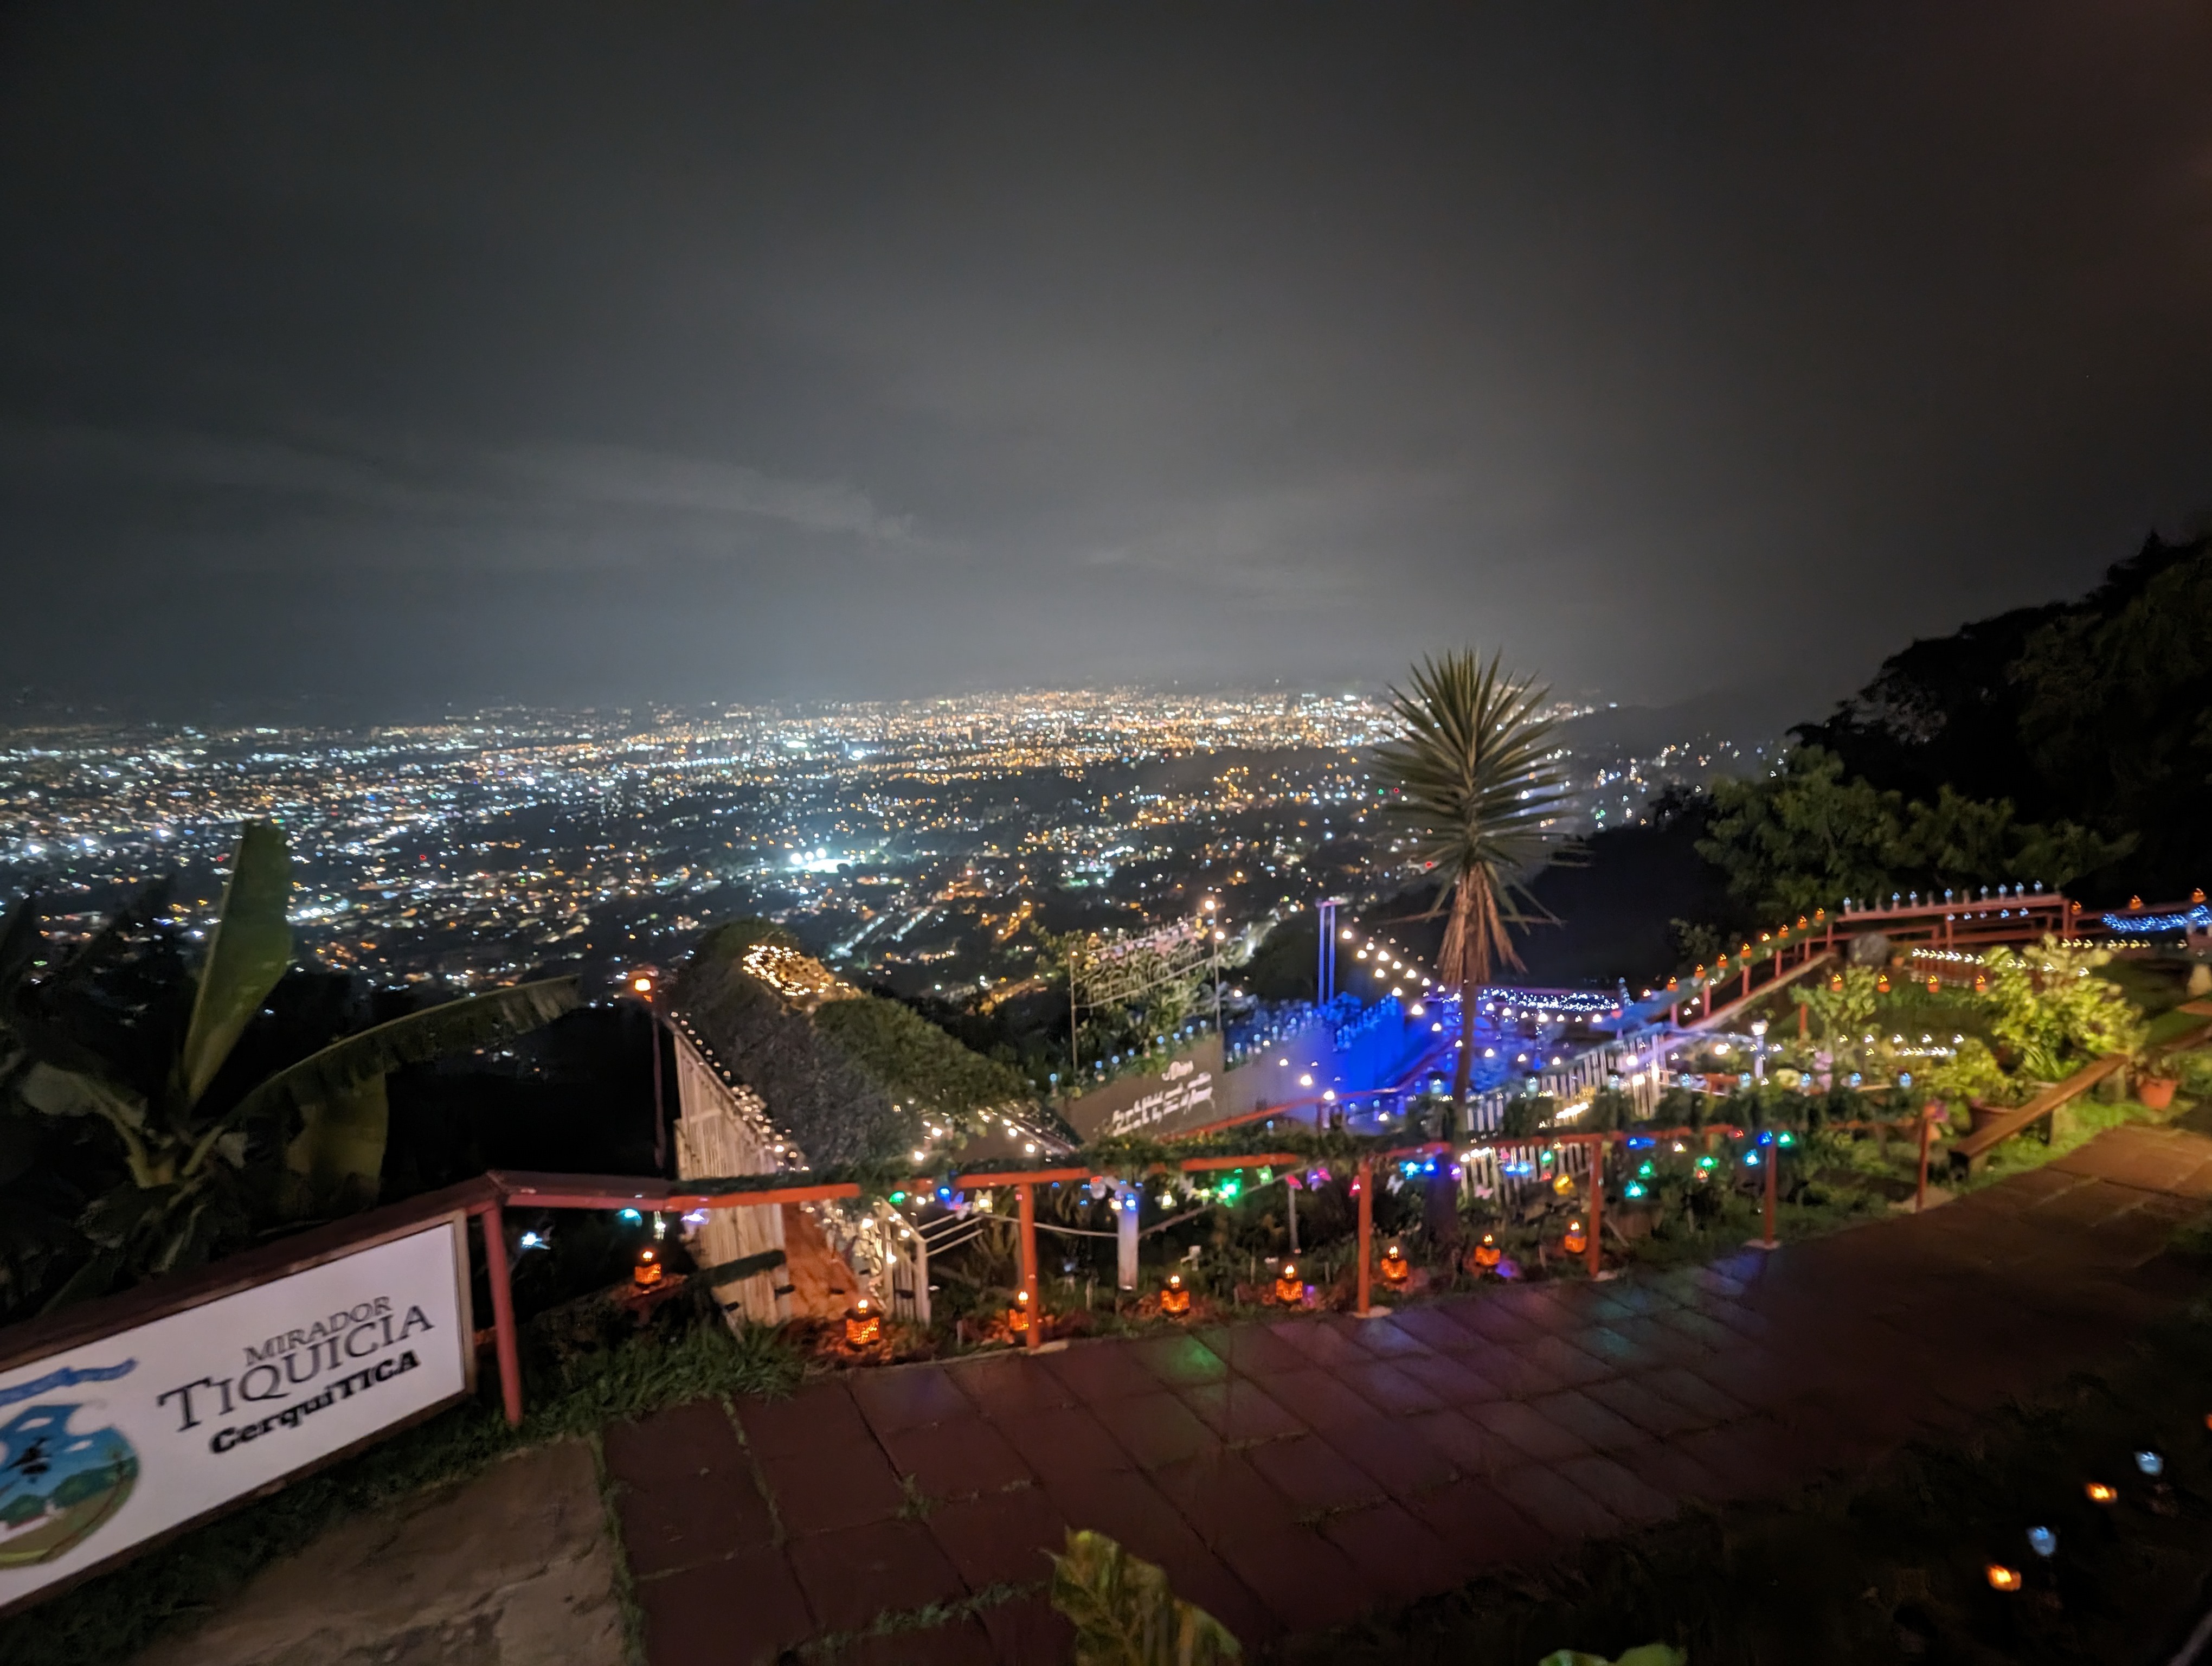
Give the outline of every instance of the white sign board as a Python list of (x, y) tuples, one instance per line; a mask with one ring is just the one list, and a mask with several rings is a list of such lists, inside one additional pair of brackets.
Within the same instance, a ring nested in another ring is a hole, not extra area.
[(473, 1365), (464, 1221), (457, 1217), (0, 1372), (0, 1610), (456, 1398), (470, 1388)]

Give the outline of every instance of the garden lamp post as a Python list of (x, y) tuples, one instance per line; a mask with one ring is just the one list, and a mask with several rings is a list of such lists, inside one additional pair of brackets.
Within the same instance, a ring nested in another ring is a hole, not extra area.
[(658, 983), (657, 969), (641, 966), (629, 976), (629, 988), (641, 1000), (648, 1014), (649, 1044), (652, 1059), (653, 1149), (656, 1171), (666, 1169), (666, 1146), (659, 1026), (656, 1000)]
[(1754, 1039), (1753, 1069), (1754, 1080), (1764, 1081), (1766, 1047), (1765, 1039), (1768, 1031), (1768, 1021), (1761, 1018), (1753, 1021), (1750, 1026), (1750, 1031)]

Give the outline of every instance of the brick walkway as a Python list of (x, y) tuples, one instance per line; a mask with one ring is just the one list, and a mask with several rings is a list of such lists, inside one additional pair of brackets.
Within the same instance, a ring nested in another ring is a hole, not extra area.
[[(2006, 1396), (2106, 1356), (2137, 1325), (2174, 1305), (2195, 1282), (2159, 1254), (2170, 1231), (2212, 1201), (2212, 1140), (2166, 1128), (2111, 1131), (2070, 1157), (1937, 1209), (1765, 1255), (1747, 1250), (1711, 1266), (1607, 1282), (1503, 1288), (1364, 1322), (1326, 1316), (835, 1377), (782, 1403), (696, 1404), (608, 1432), (605, 1448), (654, 1666), (772, 1660), (784, 1647), (1044, 1574), (1066, 1525), (1101, 1529), (1168, 1570), (1175, 1585), (1254, 1647), (1440, 1590), (1499, 1564), (1538, 1562), (1582, 1540), (1668, 1517), (1682, 1501), (1766, 1494), (1875, 1459), (1918, 1433), (1960, 1426)], [(835, 1658), (908, 1663), (1064, 1660), (1066, 1631), (1040, 1598), (1022, 1598), (951, 1623), (851, 1645)]]

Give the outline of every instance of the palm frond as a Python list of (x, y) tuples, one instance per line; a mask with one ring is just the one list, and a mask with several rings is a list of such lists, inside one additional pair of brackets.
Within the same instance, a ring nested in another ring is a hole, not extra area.
[(1544, 860), (1555, 839), (1549, 830), (1571, 798), (1552, 721), (1541, 714), (1549, 690), (1504, 672), (1499, 655), (1485, 661), (1470, 650), (1423, 660), (1390, 698), (1400, 733), (1377, 751), (1381, 773), (1397, 790), (1382, 806), (1383, 816), (1406, 836), (1415, 855), (1440, 882), (1436, 909), (1451, 912), (1438, 974), (1448, 985), (1486, 975), (1493, 954), (1517, 964), (1504, 928), (1533, 918), (1515, 906), (1515, 897), (1526, 898), (1525, 879)]
[(579, 980), (565, 977), (518, 985), (466, 998), (394, 1019), (337, 1041), (265, 1079), (242, 1098), (222, 1123), (234, 1127), (287, 1104), (299, 1104), (337, 1101), (352, 1093), (369, 1079), (404, 1065), (427, 1062), (455, 1052), (518, 1036), (540, 1027), (581, 1003)]

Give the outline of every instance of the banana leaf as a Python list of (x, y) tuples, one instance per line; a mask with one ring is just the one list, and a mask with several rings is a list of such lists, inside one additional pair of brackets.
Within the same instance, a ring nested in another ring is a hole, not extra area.
[(373, 1079), (403, 1066), (424, 1062), (533, 1031), (580, 1005), (580, 981), (572, 976), (511, 986), (404, 1016), (343, 1038), (264, 1079), (240, 1099), (228, 1120), (240, 1125), (289, 1105), (325, 1104), (343, 1100)]
[(377, 1074), (346, 1093), (301, 1104), (301, 1128), (285, 1149), (286, 1166), (299, 1181), (305, 1209), (319, 1213), (337, 1213), (374, 1203), (387, 1141), (388, 1112), (385, 1075)]
[(292, 939), (288, 915), (292, 868), (284, 836), (270, 823), (252, 823), (241, 834), (213, 936), (202, 969), (179, 1061), (179, 1079), (185, 1104), (197, 1104), (246, 1027), (289, 966)]
[(1065, 1554), (1055, 1555), (1051, 1602), (1076, 1628), (1073, 1658), (1077, 1666), (1216, 1666), (1243, 1657), (1240, 1644), (1220, 1623), (1192, 1603), (1176, 1598), (1162, 1568), (1131, 1555), (1105, 1534), (1070, 1529)]

